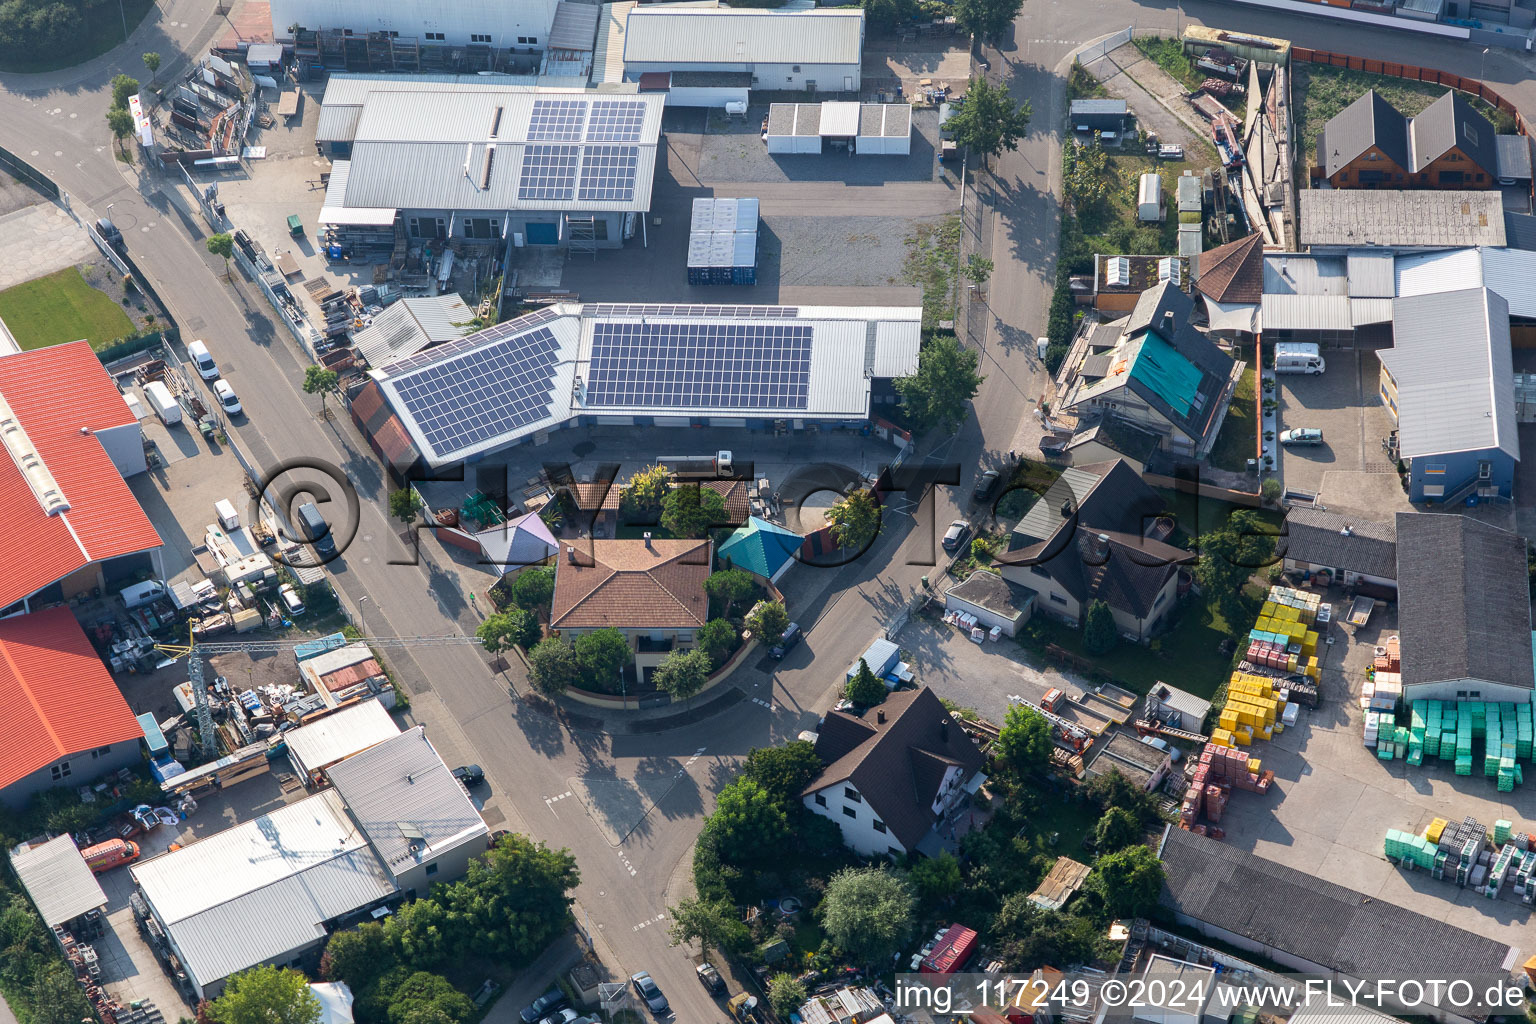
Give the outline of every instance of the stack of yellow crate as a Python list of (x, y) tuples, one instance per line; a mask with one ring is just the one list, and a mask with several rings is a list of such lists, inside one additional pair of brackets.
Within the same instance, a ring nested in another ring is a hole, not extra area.
[(1224, 728), (1217, 728), (1212, 731), (1210, 743), (1218, 746), (1230, 748), (1237, 746), (1233, 733), (1229, 730)]
[(1282, 716), (1285, 703), (1276, 696), (1271, 678), (1235, 671), (1228, 683), (1228, 701), (1221, 714), (1219, 723), (1222, 728), (1232, 731), (1241, 745), (1248, 745), (1242, 741), (1240, 730), (1248, 732), (1249, 743), (1254, 736), (1267, 740), (1272, 739), (1275, 732), (1283, 730)]
[(1437, 817), (1433, 819), (1426, 830), (1425, 835), (1426, 839), (1431, 843), (1438, 844), (1441, 838), (1443, 832), (1449, 823), (1447, 819)]

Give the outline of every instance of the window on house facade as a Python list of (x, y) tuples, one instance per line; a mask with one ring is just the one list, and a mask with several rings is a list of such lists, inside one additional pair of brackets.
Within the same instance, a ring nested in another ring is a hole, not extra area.
[(1034, 575), (1048, 579), (1050, 578), (1050, 573), (1042, 567), (1038, 565), (1032, 565), (1030, 568), (1030, 572)]
[(487, 34), (479, 34), (471, 33), (471, 41), (474, 43), (491, 43), (491, 35)]
[(890, 846), (888, 849), (888, 855), (899, 858), (904, 855), (904, 851), (898, 847), (894, 846)]
[(856, 810), (850, 807), (844, 807), (842, 810), (843, 815), (847, 817), (857, 819), (857, 814)]
[(424, 872), (427, 877), (435, 876), (438, 873), (439, 865), (435, 863), (427, 865)]
[(445, 41), (445, 34), (440, 32), (428, 32), (423, 35), (429, 41)]
[(527, 45), (528, 41), (527, 37), (523, 36), (519, 36), (517, 39), (517, 43), (523, 45)]
[(50, 766), (51, 777), (55, 782), (68, 777), (72, 774), (70, 761), (62, 761)]
[(1054, 603), (1065, 606), (1068, 603), (1066, 599), (1058, 594), (1053, 593), (1049, 595), (1049, 600)]
[(1427, 475), (1442, 475), (1446, 473), (1447, 469), (1446, 464), (1426, 464), (1424, 467), (1424, 473)]
[(853, 787), (845, 787), (845, 796), (850, 802), (857, 803), (861, 802), (861, 796)]
[(888, 832), (887, 826), (882, 822), (877, 820), (873, 822), (873, 826), (876, 831), (883, 834)]
[(826, 797), (822, 794), (818, 793), (814, 795), (814, 801), (817, 806), (823, 807), (827, 807), (827, 802)]

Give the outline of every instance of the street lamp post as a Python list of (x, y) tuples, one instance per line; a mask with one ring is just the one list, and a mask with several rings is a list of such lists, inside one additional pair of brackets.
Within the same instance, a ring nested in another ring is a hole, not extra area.
[(1486, 47), (1482, 49), (1480, 63), (1480, 74), (1479, 81), (1481, 85), (1486, 80), (1486, 59), (1490, 48)]
[(124, 34), (124, 43), (128, 40), (129, 36), (128, 27), (126, 21), (126, 17), (123, 0), (119, 0), (120, 15), (122, 22)]
[(360, 598), (358, 604), (360, 631), (365, 639), (368, 635), (366, 628), (366, 622), (364, 604), (370, 600), (369, 596), (365, 595)]

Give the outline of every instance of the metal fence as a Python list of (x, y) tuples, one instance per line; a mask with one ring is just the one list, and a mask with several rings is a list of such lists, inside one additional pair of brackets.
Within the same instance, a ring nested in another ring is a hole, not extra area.
[(1089, 46), (1078, 53), (1075, 61), (1080, 65), (1086, 65), (1102, 57), (1113, 50), (1131, 41), (1133, 34), (1133, 26)]
[(19, 179), (37, 189), (51, 199), (59, 200), (61, 192), (58, 185), (27, 162), (0, 146), (0, 165)]
[(255, 282), (307, 356), (313, 361), (318, 361), (318, 353), (316, 345), (318, 334), (306, 324), (294, 319), (286, 305), (269, 285), (260, 269), (248, 259), (239, 246), (235, 246), (233, 254), (235, 261), (246, 276)]

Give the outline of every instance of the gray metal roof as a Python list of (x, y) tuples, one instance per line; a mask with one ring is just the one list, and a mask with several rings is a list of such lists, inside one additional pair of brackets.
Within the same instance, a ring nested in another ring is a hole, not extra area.
[(1511, 317), (1536, 318), (1536, 251), (1514, 248), (1482, 247), (1400, 257), (1397, 263), (1397, 292), (1399, 296), (1421, 295), (1481, 287), (1486, 287), (1506, 300)]
[(1397, 386), (1400, 449), (1405, 460), (1441, 454), (1499, 449), (1519, 459), (1508, 307), (1502, 297), (1482, 287), (1458, 291), (1402, 298), (1394, 301), (1394, 346), (1378, 354)]
[(556, 7), (554, 18), (546, 43), (547, 49), (589, 52), (593, 50), (601, 8), (599, 4), (561, 0)]
[(47, 928), (64, 924), (89, 911), (106, 905), (108, 900), (95, 876), (85, 862), (71, 836), (66, 834), (40, 843), (20, 845), (10, 852), (12, 868), (35, 905)]
[(701, 9), (661, 5), (630, 10), (624, 34), (624, 61), (628, 64), (771, 64), (860, 65), (864, 32), (864, 12), (859, 9), (837, 9), (778, 12), (753, 9)]
[(1286, 518), (1280, 556), (1311, 564), (1360, 573), (1385, 579), (1395, 579), (1397, 570), (1396, 532), (1392, 523), (1381, 523), (1314, 509), (1292, 508)]
[(1371, 89), (1326, 123), (1318, 156), (1330, 177), (1374, 146), (1406, 171), (1410, 160), (1407, 119)]
[(365, 700), (334, 712), (283, 734), (291, 757), (307, 770), (318, 770), (399, 733), (399, 729), (384, 706), (376, 700)]
[[(327, 770), (328, 778), (384, 863), (396, 875), (442, 852), (489, 834), (489, 830), (466, 792), (424, 735), (424, 727), (418, 726), (351, 756)], [(407, 836), (409, 830), (421, 837)]]
[(1366, 250), (1350, 252), (1346, 259), (1348, 293), (1351, 298), (1390, 298), (1395, 296), (1395, 255), (1390, 252), (1377, 252)]
[(1305, 295), (1265, 294), (1262, 301), (1262, 323), (1266, 330), (1322, 330), (1349, 331), (1353, 325), (1349, 297), (1340, 295)]
[(1398, 513), (1395, 520), (1398, 552), (1398, 627), (1401, 640), (1402, 674), (1404, 685), (1471, 679), (1535, 689), (1530, 602), (1525, 539), (1513, 533), (1457, 514)]
[(1359, 892), (1226, 844), (1175, 827), (1167, 828), (1159, 851), (1166, 878), (1159, 900), (1169, 909), (1355, 978), (1464, 976), (1480, 972), (1502, 974), (1510, 946)]
[(1120, 99), (1079, 99), (1071, 101), (1070, 108), (1070, 113), (1074, 115), (1080, 114), (1095, 115), (1128, 115), (1128, 104), (1126, 100)]
[(1528, 180), (1532, 178), (1532, 155), (1530, 138), (1523, 135), (1496, 135), (1495, 140), (1497, 148), (1497, 175), (1501, 178), (1512, 178), (1518, 180)]
[(1420, 172), (1454, 148), (1460, 149), (1480, 170), (1492, 176), (1497, 173), (1498, 157), (1494, 126), (1459, 92), (1449, 90), (1411, 120), (1410, 129), (1412, 144), (1412, 172)]
[(1347, 260), (1336, 256), (1313, 256), (1308, 254), (1280, 253), (1263, 256), (1263, 291), (1265, 295), (1291, 295), (1348, 296)]
[(1149, 699), (1155, 699), (1163, 705), (1187, 717), (1194, 723), (1201, 723), (1210, 710), (1211, 701), (1163, 682), (1159, 681), (1153, 685), (1148, 695)]
[(1300, 191), (1300, 240), (1305, 246), (1342, 247), (1370, 246), (1448, 248), (1472, 245), (1504, 245), (1503, 195), (1496, 189), (1475, 191), (1308, 189)]
[(376, 316), (371, 324), (354, 335), (355, 346), (372, 366), (381, 366), (391, 361), (412, 355), (432, 345), (461, 337), (473, 330), (469, 324), (475, 313), (456, 292), (437, 296), (405, 298), (395, 303)]

